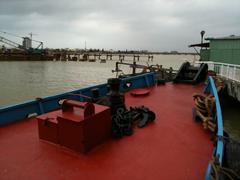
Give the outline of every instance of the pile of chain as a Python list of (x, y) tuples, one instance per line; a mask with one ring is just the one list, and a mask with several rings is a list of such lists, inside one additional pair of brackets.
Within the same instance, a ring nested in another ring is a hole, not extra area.
[(201, 122), (202, 121), (204, 129), (208, 129), (213, 132), (215, 132), (216, 128), (216, 124), (214, 119), (216, 110), (215, 103), (215, 99), (212, 95), (204, 96), (200, 94), (195, 94), (193, 95), (194, 105), (195, 103), (194, 113), (195, 119), (200, 118)]
[(142, 106), (138, 107), (130, 107), (130, 109), (128, 110), (123, 109), (125, 108), (118, 108), (116, 114), (112, 116), (112, 131), (113, 137), (118, 138), (120, 138), (125, 135), (132, 135), (133, 133), (133, 128), (136, 123), (139, 128), (145, 127), (144, 126), (149, 122), (151, 122), (155, 120), (155, 113), (151, 111), (146, 107), (145, 106)]

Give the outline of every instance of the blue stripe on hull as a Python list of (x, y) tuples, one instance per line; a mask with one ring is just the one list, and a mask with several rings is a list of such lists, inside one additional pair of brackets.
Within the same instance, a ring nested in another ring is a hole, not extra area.
[[(0, 126), (15, 122), (24, 119), (28, 117), (28, 115), (35, 113), (40, 114), (55, 110), (59, 108), (60, 108), (60, 106), (59, 101), (63, 99), (69, 98), (74, 99), (82, 102), (82, 98), (75, 96), (71, 96), (68, 94), (72, 93), (77, 94), (81, 94), (87, 96), (92, 96), (91, 89), (95, 88), (99, 88), (100, 94), (101, 96), (105, 96), (107, 93), (107, 84), (100, 84), (98, 85), (92, 86), (60, 94), (52, 96), (42, 98), (39, 100), (35, 100), (12, 106), (6, 107), (0, 109)], [(123, 92), (129, 90), (124, 88), (124, 84), (131, 81), (131, 85), (130, 89), (139, 88), (141, 87), (152, 86), (155, 84), (155, 77), (154, 73), (148, 73), (146, 74), (140, 75), (123, 79), (121, 82), (120, 89)]]
[[(205, 90), (206, 93), (210, 93), (214, 96), (215, 100), (216, 108), (216, 119), (215, 119), (217, 127), (217, 144), (213, 152), (213, 157), (217, 158), (220, 164), (220, 166), (222, 165), (224, 152), (223, 132), (224, 131), (223, 124), (222, 113), (219, 99), (218, 94), (213, 78), (210, 76), (208, 79), (208, 83)], [(209, 163), (206, 174), (205, 178), (206, 180), (210, 180), (211, 179), (210, 175), (211, 171), (212, 168), (210, 163)]]

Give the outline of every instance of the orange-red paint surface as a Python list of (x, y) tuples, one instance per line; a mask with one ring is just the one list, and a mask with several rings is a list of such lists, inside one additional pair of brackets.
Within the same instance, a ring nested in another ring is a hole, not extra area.
[(72, 100), (66, 100), (64, 106), (62, 106), (62, 109), (46, 113), (35, 118), (38, 120), (38, 126), (39, 138), (68, 148), (74, 151), (79, 152), (85, 153), (91, 150), (91, 149), (104, 142), (111, 137), (111, 112), (109, 107), (96, 104), (88, 103), (83, 103), (78, 101)]
[(192, 109), (193, 105), (192, 96), (193, 92), (202, 92), (202, 86), (194, 87), (190, 85), (183, 85), (181, 84), (173, 85), (169, 83), (164, 86), (160, 86), (152, 89), (149, 96), (141, 97), (133, 97), (129, 93), (125, 94), (127, 106), (136, 106), (143, 105), (148, 107), (157, 114), (157, 119), (144, 128), (135, 128), (133, 135), (124, 137), (118, 140), (109, 140), (86, 154), (78, 154), (62, 147), (39, 140), (38, 135), (37, 122), (34, 118), (0, 128), (0, 179), (21, 179), (46, 180), (50, 179), (83, 180), (129, 180), (140, 180), (147, 179), (151, 180), (188, 179), (204, 179), (204, 174), (213, 149), (209, 133), (203, 130), (202, 125), (192, 121)]

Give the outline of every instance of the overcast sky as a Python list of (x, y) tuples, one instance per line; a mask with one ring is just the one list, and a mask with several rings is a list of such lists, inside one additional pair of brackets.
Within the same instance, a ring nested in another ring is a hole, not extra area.
[[(57, 1), (49, 0), (0, 0), (0, 30), (24, 36), (31, 32), (38, 35), (33, 36), (34, 39), (43, 41), (45, 47), (54, 48), (84, 48), (84, 43), (86, 40), (88, 48), (122, 49), (144, 49), (158, 51), (167, 51), (172, 50), (185, 51), (189, 51), (188, 44), (200, 42), (200, 30), (206, 30), (206, 36), (217, 36), (240, 35), (240, 0), (61, 0)], [(8, 35), (8, 38), (21, 42), (21, 38), (17, 39)], [(6, 33), (1, 35), (6, 37)]]

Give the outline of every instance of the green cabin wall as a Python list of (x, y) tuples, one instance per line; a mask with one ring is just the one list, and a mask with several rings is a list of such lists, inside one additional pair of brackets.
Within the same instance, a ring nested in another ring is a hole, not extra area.
[(210, 39), (210, 53), (209, 60), (212, 61), (225, 63), (234, 64), (240, 64), (240, 39)]
[(210, 50), (208, 49), (201, 49), (200, 52), (201, 61), (209, 61), (210, 57)]

